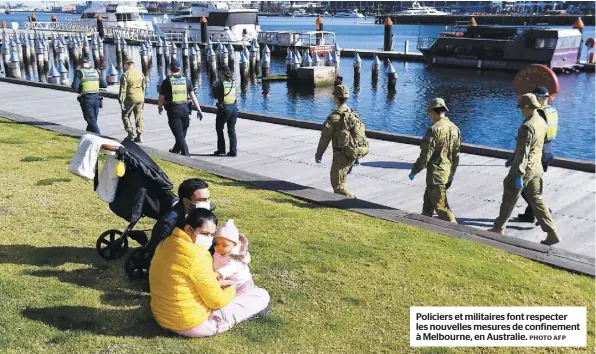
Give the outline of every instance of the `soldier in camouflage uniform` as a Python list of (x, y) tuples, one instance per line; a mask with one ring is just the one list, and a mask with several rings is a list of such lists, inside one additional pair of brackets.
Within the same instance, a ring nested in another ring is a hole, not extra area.
[[(121, 107), (123, 124), (128, 135), (127, 139), (137, 142), (142, 142), (142, 134), (144, 126), (143, 110), (146, 86), (146, 79), (143, 73), (134, 67), (133, 59), (128, 55), (123, 65), (126, 70), (120, 79), (120, 89), (119, 100)], [(135, 139), (133, 133), (133, 127), (130, 120), (131, 113), (135, 113), (137, 135)]]
[(344, 195), (351, 198), (355, 197), (346, 187), (347, 176), (351, 171), (356, 159), (346, 156), (342, 151), (342, 146), (346, 146), (347, 142), (340, 140), (343, 135), (342, 132), (345, 132), (345, 125), (341, 116), (353, 112), (346, 103), (349, 96), (349, 90), (347, 86), (339, 85), (334, 88), (334, 101), (338, 106), (327, 118), (326, 122), (324, 123), (315, 158), (317, 164), (321, 163), (322, 157), (330, 142), (332, 143), (333, 153), (333, 157), (330, 175), (331, 184), (335, 193)]
[(534, 94), (529, 93), (522, 96), (517, 106), (522, 112), (525, 118), (518, 132), (513, 161), (508, 175), (503, 182), (504, 186), (503, 197), (499, 215), (490, 231), (503, 234), (508, 220), (522, 191), (526, 196), (543, 231), (547, 232), (547, 238), (540, 243), (547, 245), (552, 245), (559, 242), (559, 238), (556, 232), (555, 225), (548, 208), (541, 196), (543, 183), (542, 177), (543, 173), (542, 159), (543, 151), (543, 145), (547, 136), (547, 124), (537, 111), (541, 106)]
[(456, 223), (455, 217), (448, 204), (446, 193), (451, 184), (458, 165), (461, 141), (460, 129), (446, 117), (447, 107), (443, 98), (436, 98), (431, 101), (428, 110), (433, 124), (427, 131), (420, 146), (421, 152), (411, 171), (409, 177), (412, 181), (417, 174), (427, 167), (427, 176), (426, 180), (427, 186), (424, 197), (422, 214), (431, 217), (435, 210), (441, 219)]

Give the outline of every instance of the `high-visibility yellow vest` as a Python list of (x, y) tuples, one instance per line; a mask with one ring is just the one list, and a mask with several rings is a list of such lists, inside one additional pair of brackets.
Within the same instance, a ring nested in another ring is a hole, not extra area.
[(539, 110), (542, 110), (546, 119), (547, 125), (548, 126), (547, 133), (546, 142), (554, 140), (557, 134), (558, 126), (558, 114), (557, 110), (553, 107), (548, 105)]
[(171, 103), (186, 103), (188, 99), (188, 95), (186, 78), (184, 76), (178, 77), (180, 78), (172, 77), (169, 78), (171, 86), (172, 92), (172, 99)]
[(226, 105), (234, 104), (236, 101), (236, 89), (234, 83), (235, 82), (225, 81), (221, 84), (223, 85), (224, 93), (223, 103)]
[(96, 69), (90, 68), (81, 68), (80, 71), (82, 75), (81, 84), (82, 85), (81, 94), (99, 93), (100, 85), (99, 74)]

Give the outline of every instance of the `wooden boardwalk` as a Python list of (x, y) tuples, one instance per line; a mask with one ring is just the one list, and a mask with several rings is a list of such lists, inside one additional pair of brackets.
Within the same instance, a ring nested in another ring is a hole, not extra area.
[[(329, 168), (331, 164), (331, 147), (325, 154), (321, 165), (314, 164), (314, 156), (320, 132), (316, 131), (241, 119), (237, 122), (239, 156), (235, 158), (210, 156), (216, 148), (215, 115), (206, 112), (203, 121), (198, 121), (193, 115), (187, 137), (193, 159), (199, 159), (253, 173), (332, 192), (329, 182)], [(421, 211), (425, 177), (423, 171), (413, 182), (408, 179), (409, 171), (419, 152), (419, 146), (376, 140), (371, 140), (371, 152), (349, 176), (348, 187), (358, 198), (414, 213)], [(544, 176), (545, 184), (544, 198), (551, 209), (563, 241), (554, 247), (594, 258), (595, 234), (595, 174), (552, 167)], [(460, 224), (486, 229), (491, 228), (493, 219), (497, 216), (502, 194), (502, 181), (507, 172), (502, 159), (462, 154), (454, 183), (448, 194), (450, 204)], [(1, 82), (0, 87), (0, 110), (81, 129), (86, 126), (74, 93)], [(164, 115), (158, 115), (156, 106), (147, 103), (145, 107), (145, 145), (166, 151), (173, 146), (174, 140)], [(122, 139), (126, 136), (121, 120), (118, 101), (105, 97), (104, 108), (100, 111), (99, 124), (102, 134)], [(538, 243), (545, 235), (537, 225), (512, 221), (508, 224), (507, 235)], [(513, 216), (523, 211), (525, 205), (521, 197)]]

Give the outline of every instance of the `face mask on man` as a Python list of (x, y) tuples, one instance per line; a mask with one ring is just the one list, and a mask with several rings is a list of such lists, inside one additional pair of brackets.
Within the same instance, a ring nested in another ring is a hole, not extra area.
[(189, 208), (191, 211), (195, 209), (204, 208), (202, 209), (210, 210), (211, 204), (209, 201), (205, 201), (195, 202), (189, 201)]

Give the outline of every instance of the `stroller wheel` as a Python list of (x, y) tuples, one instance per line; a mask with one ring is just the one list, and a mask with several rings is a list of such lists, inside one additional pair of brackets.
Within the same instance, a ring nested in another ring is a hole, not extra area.
[(141, 247), (133, 250), (126, 260), (125, 265), (125, 271), (129, 278), (135, 280), (141, 280), (148, 279), (149, 268), (153, 253), (151, 250), (145, 247)]
[(121, 237), (122, 233), (121, 231), (115, 229), (111, 229), (104, 232), (100, 235), (97, 241), (96, 245), (96, 249), (101, 257), (106, 260), (115, 260), (121, 257), (127, 253), (128, 249), (128, 239), (125, 237)]

